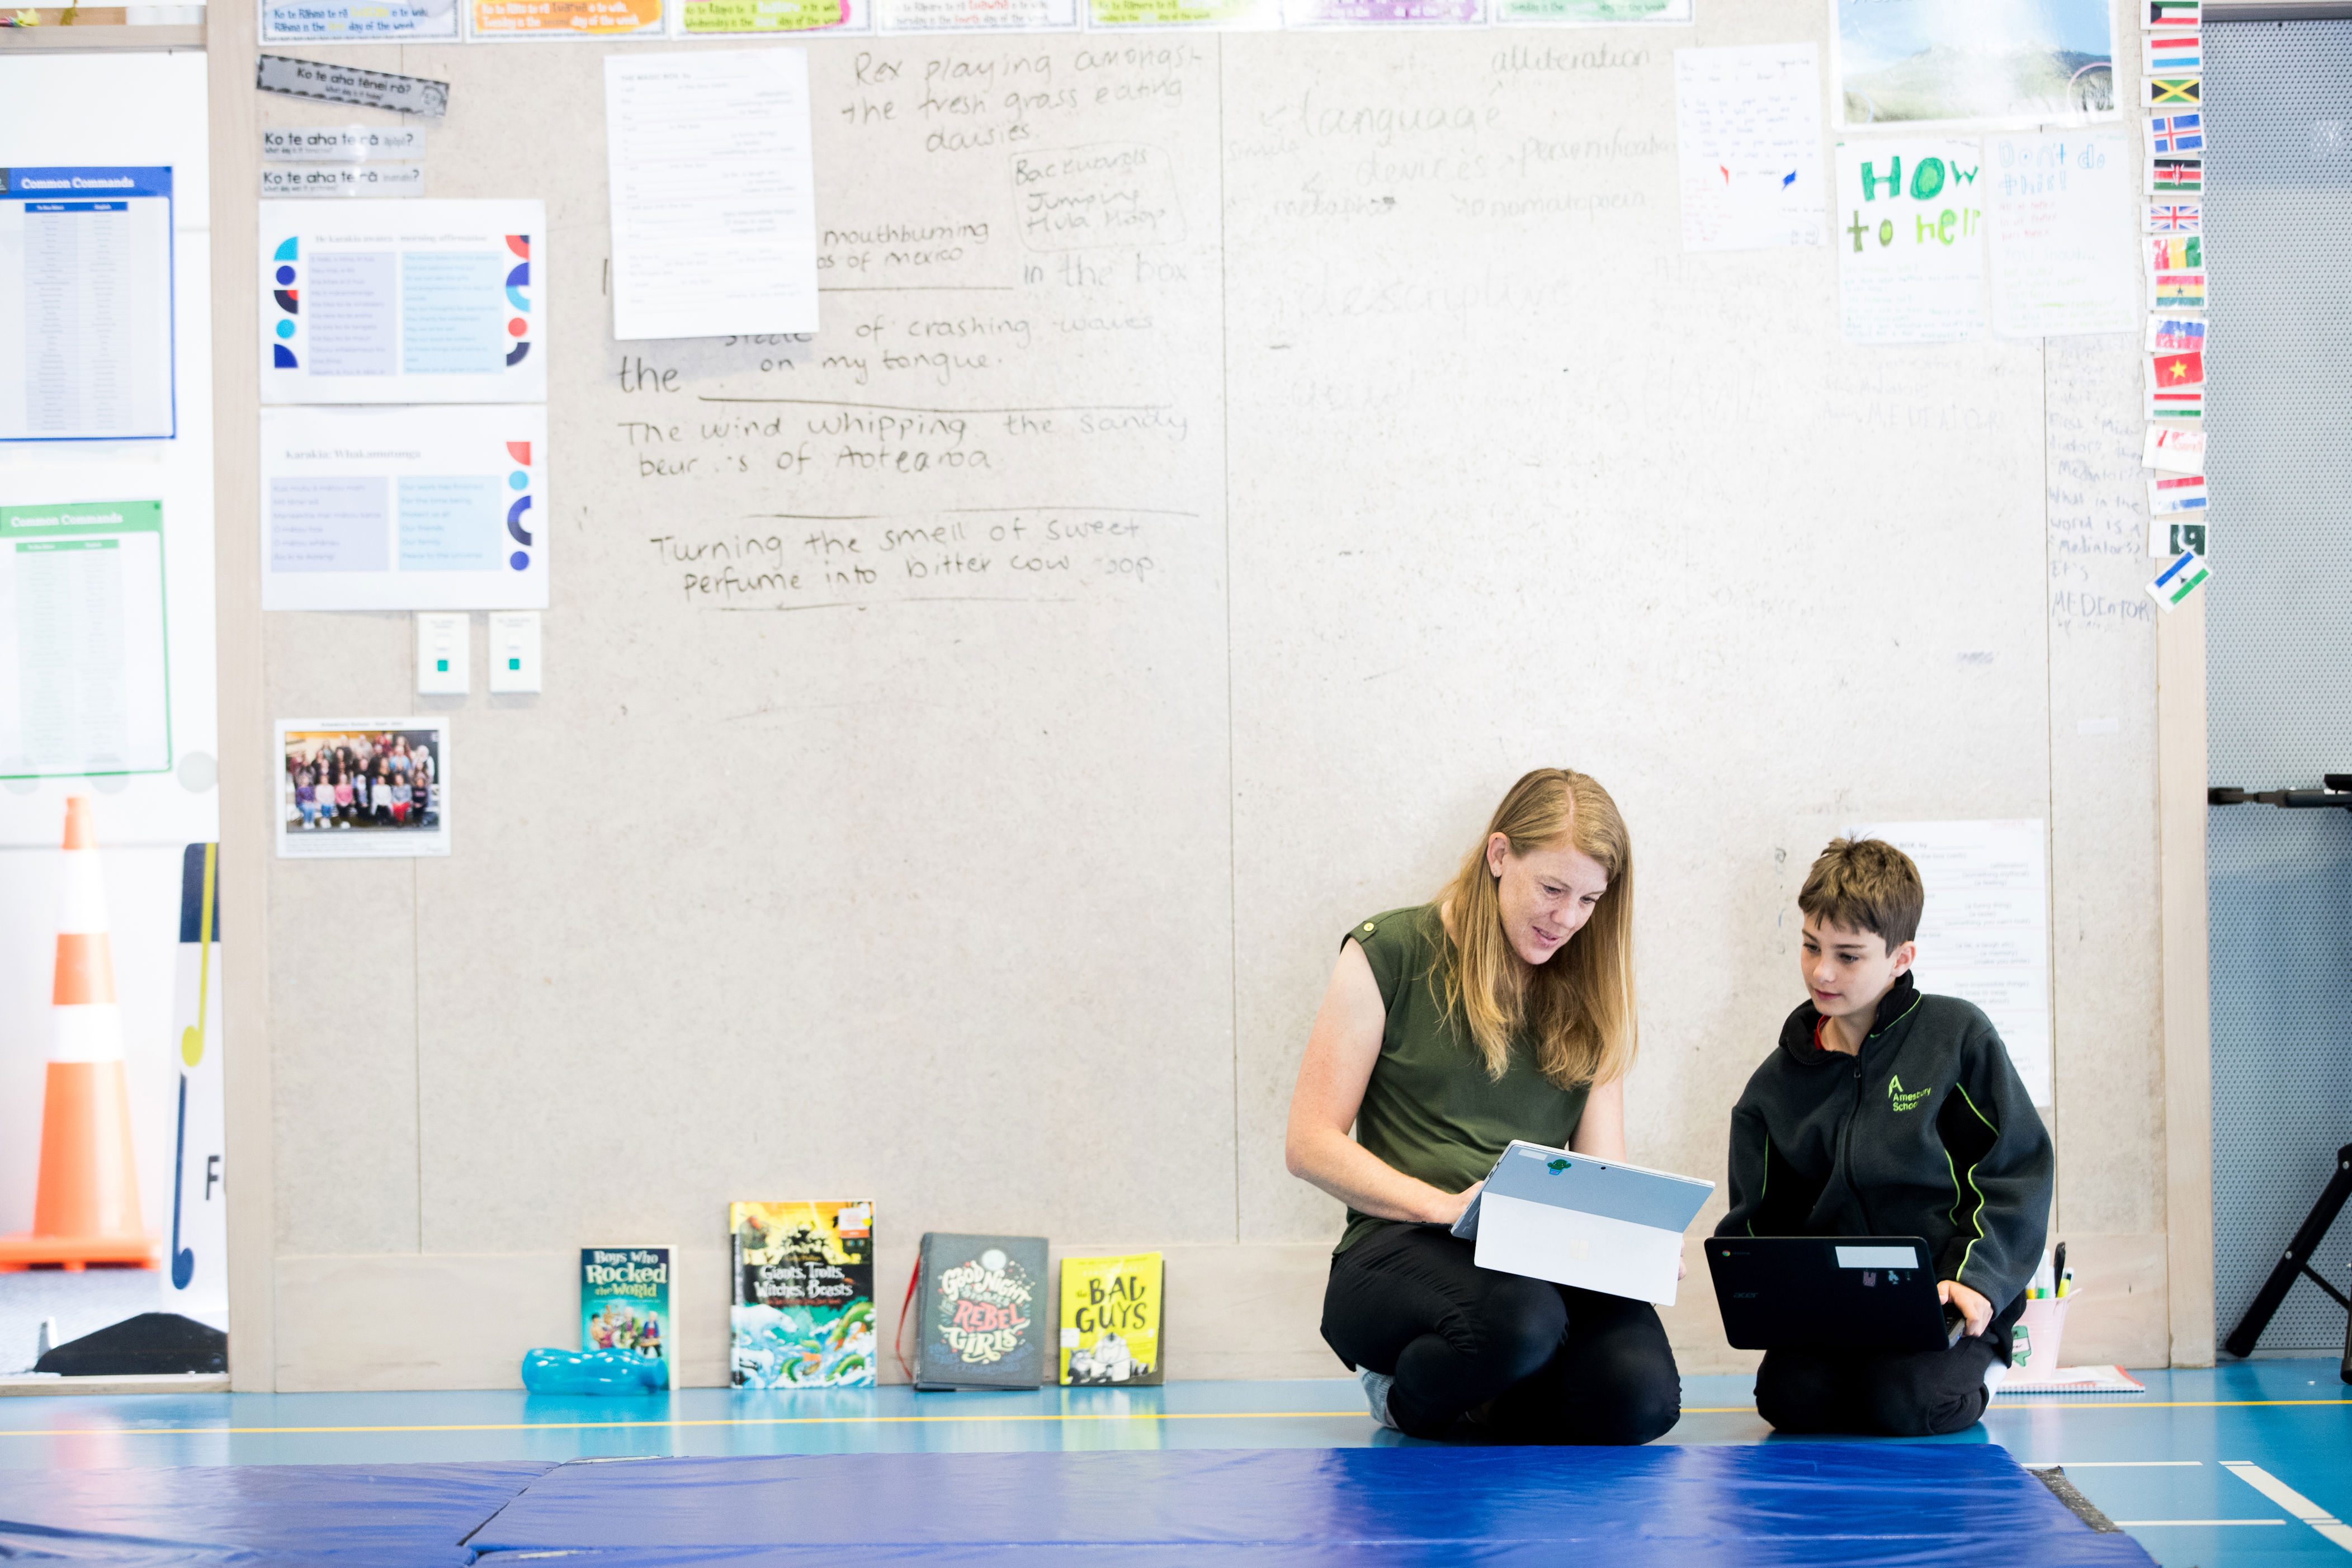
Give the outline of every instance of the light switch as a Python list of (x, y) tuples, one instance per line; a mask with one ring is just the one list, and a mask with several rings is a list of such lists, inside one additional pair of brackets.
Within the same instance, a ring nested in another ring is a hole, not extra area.
[(498, 612), (488, 616), (490, 657), (489, 690), (494, 693), (536, 693), (541, 690), (541, 631), (540, 612)]
[(470, 617), (465, 613), (418, 612), (415, 616), (416, 630), (417, 692), (431, 695), (466, 695), (470, 691)]

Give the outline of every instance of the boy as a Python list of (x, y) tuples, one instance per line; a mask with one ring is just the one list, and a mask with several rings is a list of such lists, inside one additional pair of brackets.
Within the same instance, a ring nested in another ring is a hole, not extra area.
[(2052, 1142), (1990, 1020), (1969, 1002), (1919, 993), (1909, 972), (1925, 892), (1915, 863), (1885, 841), (1834, 839), (1813, 864), (1798, 899), (1803, 918), (1801, 968), (1810, 996), (1784, 1023), (1778, 1049), (1755, 1071), (1731, 1117), (1728, 1212), (1717, 1235), (1916, 1236), (1927, 1240), (1944, 1300), (1965, 1315), (1963, 1336), (1948, 1350), (1917, 1352), (1778, 1349), (1766, 1352), (1755, 1389), (1759, 1412), (1780, 1431), (1868, 1433), (1914, 1436), (1958, 1432), (1979, 1420), (2009, 1364), (2011, 1337), (2045, 1242), (2054, 1164)]

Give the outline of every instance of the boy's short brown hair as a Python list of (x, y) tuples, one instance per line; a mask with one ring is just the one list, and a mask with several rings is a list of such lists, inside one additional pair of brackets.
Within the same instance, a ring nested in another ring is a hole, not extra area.
[(1846, 929), (1877, 933), (1889, 952), (1916, 937), (1924, 905), (1924, 886), (1916, 864), (1906, 853), (1884, 840), (1840, 838), (1832, 840), (1811, 868), (1798, 899), (1801, 913)]

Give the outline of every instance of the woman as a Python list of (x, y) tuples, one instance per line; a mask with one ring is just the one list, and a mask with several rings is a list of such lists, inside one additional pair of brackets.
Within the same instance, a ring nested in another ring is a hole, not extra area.
[(1288, 1170), (1348, 1205), (1348, 1226), (1335, 1251), (1324, 1307), (1323, 1337), (1362, 1378), (1374, 1417), (1413, 1436), (1440, 1437), (1463, 1421), (1508, 1441), (1643, 1444), (1663, 1435), (1679, 1417), (1680, 1381), (1663, 1328), (1652, 1305), (1475, 1267), (1473, 1244), (1449, 1233), (1501, 1151), (1515, 1138), (1612, 1159), (1624, 1158), (1623, 1078), (1635, 1054), (1630, 838), (1612, 800), (1594, 779), (1563, 769), (1541, 769), (1517, 781), (1438, 903), (1371, 917), (1349, 932), (1308, 1042), (1291, 1107), (1286, 1152)]

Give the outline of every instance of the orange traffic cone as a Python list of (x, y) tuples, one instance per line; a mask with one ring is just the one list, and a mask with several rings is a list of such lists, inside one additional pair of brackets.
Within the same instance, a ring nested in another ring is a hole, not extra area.
[(47, 1068), (38, 1181), (32, 1233), (0, 1238), (0, 1273), (47, 1264), (78, 1272), (92, 1263), (157, 1268), (158, 1239), (143, 1232), (137, 1187), (120, 1014), (116, 1003), (104, 899), (89, 797), (68, 799), (64, 840), (64, 896), (53, 982), (52, 1047)]

